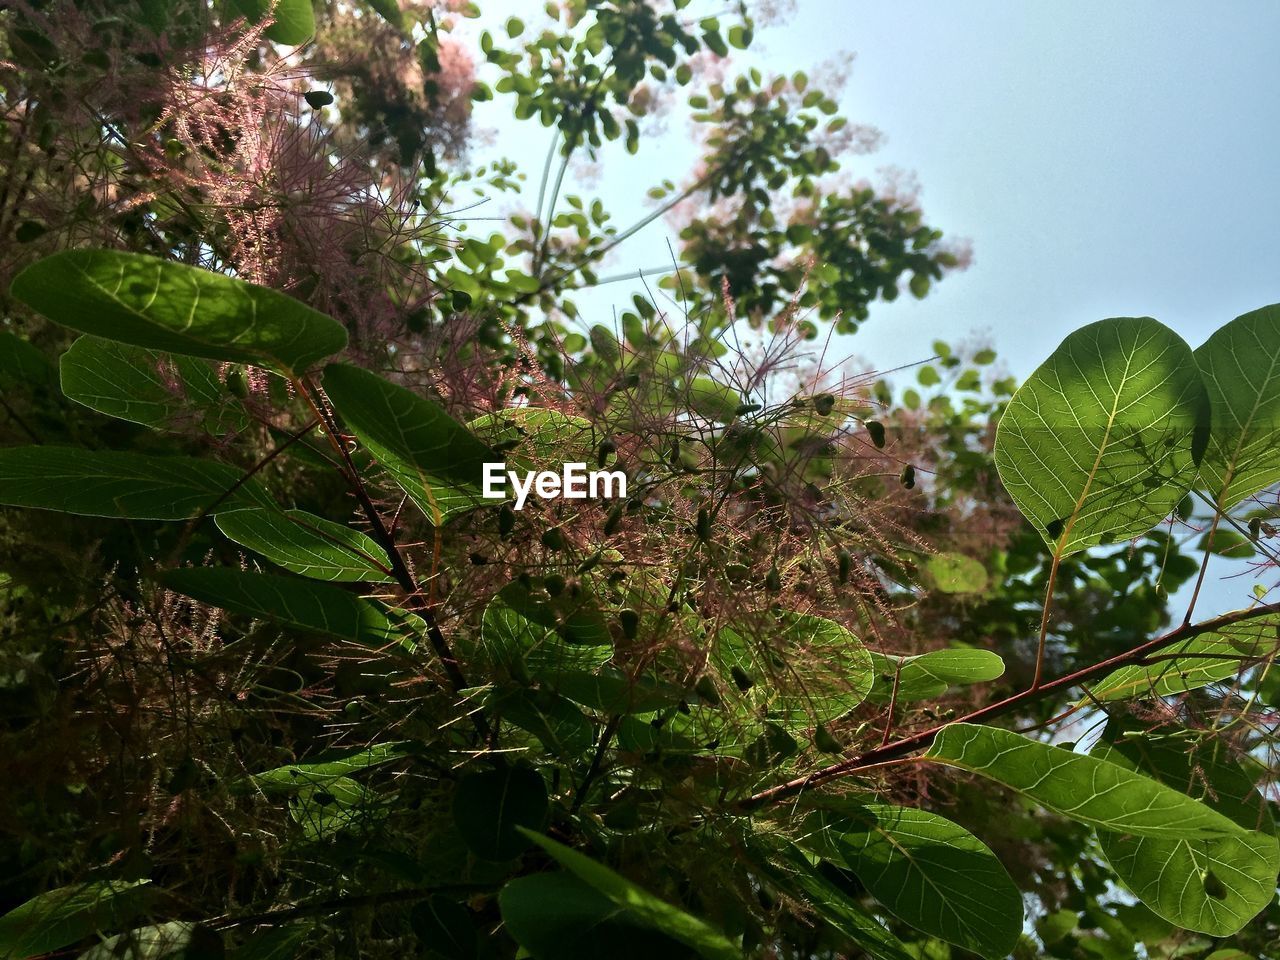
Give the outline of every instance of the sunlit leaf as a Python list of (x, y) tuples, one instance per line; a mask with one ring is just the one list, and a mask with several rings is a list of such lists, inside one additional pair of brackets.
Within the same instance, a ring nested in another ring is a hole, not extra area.
[(1004, 960), (1016, 942), (1024, 924), (1020, 892), (996, 857), (980, 840), (958, 825), (924, 810), (880, 804), (869, 804), (859, 811), (851, 809), (841, 813), (816, 812), (806, 822), (806, 832), (800, 841), (803, 846), (850, 869), (887, 910), (909, 925), (993, 960)]
[(148, 880), (133, 881), (97, 881), (61, 887), (39, 895), (15, 908), (0, 918), (0, 956), (16, 958), (39, 956), (76, 943), (94, 932), (118, 929), (144, 912), (152, 894)]
[(1152, 779), (1112, 763), (1027, 738), (1007, 730), (965, 723), (952, 723), (943, 728), (925, 755), (928, 759), (976, 773), (1015, 789), (1043, 806), (1066, 817), (1105, 830), (1167, 839), (1216, 837), (1240, 833), (1239, 826), (1207, 806)]
[(147, 455), (112, 451), (94, 451), (68, 447), (43, 446), (0, 449), (0, 503), (83, 515), (134, 519), (184, 520), (207, 510), (215, 512), (271, 505), (270, 499), (254, 480), (243, 482), (243, 470), (206, 459)]
[(221, 513), (217, 519), (218, 528), (230, 539), (258, 553), (287, 570), (317, 580), (381, 583), (394, 582), (387, 553), (371, 538), (351, 528), (299, 510), (283, 511), (256, 509)]
[(1072, 333), (1014, 394), (1000, 420), (995, 441), (995, 460), (1002, 482), (1022, 512), (1051, 545), (1063, 555), (1139, 535), (1170, 514), (1190, 486), (1207, 427), (1207, 403), (1195, 359), (1184, 340), (1151, 318), (1117, 318), (1093, 323)]
[(1132, 770), (1139, 769), (1177, 790), (1199, 797), (1242, 828), (1238, 834), (1208, 839), (1139, 837), (1099, 831), (1098, 839), (1110, 865), (1120, 880), (1154, 912), (1180, 927), (1218, 937), (1230, 936), (1243, 928), (1275, 898), (1277, 875), (1280, 870), (1280, 847), (1267, 803), (1241, 768), (1210, 745), (1198, 750), (1190, 742), (1153, 741), (1143, 732), (1131, 738), (1095, 747), (1093, 755)]
[(1199, 474), (1220, 509), (1225, 509), (1280, 481), (1280, 304), (1275, 304), (1244, 314), (1217, 330), (1195, 353), (1211, 406), (1211, 427), (1208, 447)]
[(433, 523), (443, 523), (452, 516), (483, 503), (483, 464), (502, 459), (434, 402), (360, 368), (332, 363), (324, 372), (324, 388), (345, 423)]
[(28, 267), (13, 281), (12, 295), (54, 321), (81, 332), (137, 346), (196, 357), (269, 366), (286, 375), (294, 375), (346, 346), (346, 330), (336, 321), (279, 292), (216, 273), (144, 255), (102, 250), (72, 250), (53, 255)]

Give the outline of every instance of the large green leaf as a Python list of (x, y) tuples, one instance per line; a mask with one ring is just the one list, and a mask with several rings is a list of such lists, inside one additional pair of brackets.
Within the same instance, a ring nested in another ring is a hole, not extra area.
[(499, 894), (499, 904), (505, 929), (534, 960), (637, 960), (689, 960), (699, 955), (684, 944), (651, 927), (577, 876), (567, 871), (556, 871), (521, 877), (507, 884)]
[(210, 362), (196, 358), (165, 353), (85, 335), (63, 354), (60, 363), (62, 392), (69, 398), (106, 415), (160, 429), (177, 429), (201, 425), (215, 435), (247, 429), (248, 417), (222, 385)]
[(1103, 702), (1146, 697), (1169, 696), (1235, 677), (1242, 669), (1242, 660), (1273, 651), (1276, 645), (1274, 633), (1271, 637), (1258, 636), (1252, 649), (1241, 649), (1242, 637), (1234, 639), (1226, 635), (1208, 634), (1181, 641), (1162, 650), (1149, 664), (1125, 666), (1109, 674), (1090, 690), (1089, 699)]
[(1151, 318), (1117, 318), (1090, 324), (1069, 335), (1057, 349), (1018, 389), (1001, 417), (995, 440), (995, 460), (1002, 482), (1020, 509), (1047, 541), (1063, 555), (1139, 535), (1169, 514), (1191, 485), (1207, 422), (1207, 403), (1195, 359), (1184, 340)]
[(256, 23), (269, 14), (273, 21), (265, 32), (267, 38), (277, 43), (293, 46), (304, 43), (314, 36), (316, 29), (312, 0), (234, 0), (236, 8), (252, 22)]
[(468, 774), (458, 784), (453, 800), (454, 823), (467, 846), (475, 855), (485, 860), (500, 861), (510, 860), (530, 846), (528, 829), (542, 829), (548, 812), (548, 797), (545, 783), (539, 771), (523, 766), (507, 765), (499, 769)]
[(42, 894), (15, 908), (0, 918), (0, 957), (16, 960), (45, 954), (73, 944), (95, 932), (119, 928), (146, 910), (151, 894), (148, 881), (98, 881), (61, 887)]
[(1215, 332), (1195, 353), (1211, 406), (1211, 425), (1209, 445), (1200, 468), (1200, 476), (1220, 509), (1226, 509), (1280, 480), (1280, 304), (1274, 304), (1240, 316)]
[(961, 826), (923, 810), (882, 804), (867, 804), (861, 811), (850, 809), (838, 814), (823, 811), (810, 815), (801, 845), (850, 869), (887, 910), (911, 926), (992, 960), (1008, 957), (1023, 927), (1023, 910), (1019, 891), (993, 852)]
[[(519, 583), (512, 583), (498, 593), (485, 608), (478, 638), (474, 633), (459, 636), (459, 650), (486, 672), (519, 680), (534, 679), (554, 685), (556, 678), (567, 671), (591, 672), (603, 665), (612, 655), (608, 632), (595, 608), (578, 607), (564, 594), (565, 603), (545, 603), (546, 610), (542, 612)], [(569, 642), (561, 635), (561, 629), (576, 639), (599, 639), (603, 629), (603, 643)]]
[(13, 281), (12, 295), (54, 321), (81, 332), (147, 348), (186, 355), (272, 367), (286, 376), (297, 375), (316, 362), (343, 349), (348, 337), (338, 322), (281, 293), (213, 272), (144, 255), (102, 250), (72, 250), (53, 255), (28, 267)]
[(484, 443), (504, 450), (505, 459), (512, 469), (553, 469), (558, 471), (565, 462), (594, 460), (600, 437), (591, 422), (583, 418), (544, 408), (525, 407), (499, 410), (469, 421), (468, 426)]
[(249, 572), (226, 568), (194, 568), (169, 571), (160, 575), (160, 582), (168, 588), (219, 608), (258, 619), (273, 620), (307, 631), (322, 633), (367, 646), (382, 646), (400, 639), (401, 631), (378, 605), (337, 587), (295, 578)]
[(1218, 837), (1240, 833), (1240, 828), (1225, 816), (1186, 795), (1145, 776), (1109, 762), (1030, 739), (1009, 731), (966, 723), (952, 723), (943, 728), (925, 755), (930, 760), (968, 770), (1006, 785), (1065, 817), (1105, 830), (1168, 839)]
[(741, 960), (741, 952), (720, 933), (701, 920), (649, 893), (607, 867), (574, 850), (547, 837), (528, 831), (523, 831), (553, 859), (610, 901), (645, 925), (685, 944), (710, 960)]
[(768, 857), (757, 866), (787, 895), (811, 908), (820, 919), (874, 960), (913, 960), (904, 944), (855, 900), (816, 868), (807, 854), (795, 846), (787, 845), (783, 850), (770, 852)]
[(256, 509), (221, 513), (216, 521), (219, 528), (228, 538), (259, 553), (274, 563), (292, 572), (317, 580), (380, 583), (393, 582), (388, 555), (372, 538), (348, 527), (299, 510), (283, 511)]
[(442, 523), (452, 516), (482, 503), (483, 464), (502, 460), (436, 403), (362, 369), (348, 365), (330, 364), (324, 372), (325, 390), (346, 424), (434, 524)]
[(1135, 738), (1095, 747), (1093, 755), (1131, 770), (1142, 769), (1174, 789), (1205, 798), (1215, 809), (1243, 828), (1238, 834), (1209, 839), (1158, 839), (1098, 831), (1098, 839), (1110, 865), (1122, 882), (1154, 912), (1182, 928), (1220, 937), (1232, 935), (1244, 927), (1275, 898), (1277, 875), (1280, 870), (1280, 850), (1268, 805), (1241, 768), (1227, 758), (1214, 755), (1213, 745), (1196, 751), (1194, 744), (1179, 741), (1157, 742), (1140, 733)]
[(135, 519), (184, 520), (207, 510), (217, 512), (272, 504), (270, 499), (253, 479), (241, 484), (243, 470), (208, 460), (51, 446), (0, 448), (0, 504), (95, 516)]

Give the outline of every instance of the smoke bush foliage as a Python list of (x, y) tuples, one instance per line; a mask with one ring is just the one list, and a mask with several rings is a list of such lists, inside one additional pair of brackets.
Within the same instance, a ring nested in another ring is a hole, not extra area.
[[(1260, 582), (1249, 607), (1194, 617), (1211, 554), (1252, 559), (1256, 580), (1273, 570), (1280, 453), (1280, 306), (1237, 317), (1196, 350), (1152, 318), (1111, 318), (1074, 332), (1023, 385), (989, 374), (994, 352), (939, 344), (910, 389), (847, 372), (814, 346), (821, 322), (848, 332), (903, 283), (918, 297), (966, 256), (927, 224), (911, 192), (840, 180), (840, 156), (874, 145), (807, 76), (726, 75), (756, 29), (748, 10), (699, 18), (687, 2), (551, 4), (542, 29), (515, 19), (468, 52), (452, 32), (470, 4), (45, 2), (6, 7), (0, 215), (5, 328), (0, 334), (0, 681), (6, 778), (0, 779), (0, 955), (519, 957), (1274, 957), (1277, 953), (1274, 718), (1279, 609)], [(704, 157), (685, 185), (655, 185), (656, 214), (679, 217), (681, 267), (610, 326), (582, 323), (570, 297), (625, 237), (599, 202), (560, 193), (572, 157), (641, 141), (641, 122), (684, 90)], [(477, 239), (448, 210), (470, 191), (501, 194), (522, 174), (513, 162), (467, 169), (469, 104), (497, 94), (555, 131), (536, 210), (511, 216), (508, 231)], [(627, 498), (509, 503), (481, 498), (482, 463), (502, 460), (522, 470), (582, 461), (627, 475)], [(1190, 608), (1170, 626), (1168, 593), (1194, 582)], [(480, 56), (501, 76), (490, 89), (473, 67)]]

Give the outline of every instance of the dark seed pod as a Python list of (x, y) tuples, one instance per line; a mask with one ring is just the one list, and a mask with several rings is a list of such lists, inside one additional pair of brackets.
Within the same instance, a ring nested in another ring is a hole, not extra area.
[(731, 678), (740, 691), (746, 692), (754, 686), (752, 679), (739, 666), (735, 665), (730, 668)]
[(915, 467), (911, 464), (907, 464), (904, 468), (901, 474), (901, 483), (907, 489), (912, 489), (915, 485)]
[(308, 105), (313, 109), (320, 109), (333, 103), (335, 97), (330, 93), (326, 91), (315, 90), (304, 93), (304, 98)]
[(708, 507), (704, 506), (698, 510), (696, 525), (696, 532), (699, 539), (705, 543), (710, 541), (711, 537), (711, 512)]
[(1248, 526), (1250, 539), (1254, 541), (1258, 540), (1261, 534), (1262, 523), (1260, 518), (1255, 517), (1250, 520)]
[(577, 573), (582, 574), (586, 573), (598, 566), (602, 558), (602, 552), (598, 550), (583, 561), (577, 568)]
[(567, 584), (565, 577), (559, 574), (552, 573), (545, 576), (543, 580), (544, 587), (549, 595), (553, 597), (557, 597), (563, 593)]
[(476, 552), (474, 552), (469, 555), (470, 564), (477, 566), (481, 566), (489, 563), (488, 558), (481, 554)]
[(597, 456), (597, 464), (600, 468), (605, 466), (610, 456), (616, 453), (617, 449), (616, 443), (611, 438), (606, 438), (599, 445)]
[(770, 592), (775, 593), (781, 591), (781, 580), (779, 572), (776, 565), (771, 567), (766, 577), (765, 582), (766, 589)]
[(565, 544), (563, 533), (559, 527), (551, 527), (542, 534), (541, 539), (542, 544), (547, 548), (551, 550), (559, 550), (563, 548)]
[(624, 508), (624, 504), (620, 502), (612, 507), (608, 513), (603, 528), (603, 532), (605, 536), (611, 536), (616, 532), (621, 523), (623, 516)]
[(852, 565), (852, 558), (849, 552), (842, 547), (837, 554), (838, 578), (840, 583), (844, 584), (848, 582), (851, 573)]
[(756, 412), (761, 409), (763, 405), (758, 403), (743, 403), (736, 408), (735, 412), (735, 416), (742, 416)]
[(873, 421), (866, 421), (864, 425), (872, 442), (876, 448), (881, 449), (885, 446), (886, 435), (884, 426), (880, 422), (872, 420)]
[(498, 518), (498, 530), (500, 535), (505, 539), (514, 531), (516, 520), (515, 512), (509, 505), (503, 504), (499, 511)]
[(248, 384), (243, 370), (239, 369), (232, 369), (227, 373), (226, 380), (226, 386), (228, 390), (232, 395), (242, 399), (247, 398), (249, 394)]
[(824, 417), (831, 413), (835, 404), (835, 397), (829, 393), (824, 393), (816, 396), (813, 400), (815, 412)]
[(710, 676), (704, 675), (700, 677), (695, 685), (695, 691), (702, 701), (713, 706), (720, 706), (722, 701), (713, 681)]
[(629, 640), (635, 639), (638, 631), (639, 619), (639, 615), (634, 609), (628, 608), (624, 608), (619, 613), (619, 621), (625, 638)]

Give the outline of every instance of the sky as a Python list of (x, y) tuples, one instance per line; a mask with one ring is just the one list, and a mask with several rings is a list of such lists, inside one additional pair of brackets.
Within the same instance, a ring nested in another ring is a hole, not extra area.
[[(931, 340), (983, 340), (998, 350), (1005, 371), (1024, 379), (1074, 328), (1110, 316), (1155, 316), (1197, 347), (1217, 326), (1246, 311), (1280, 300), (1280, 4), (1270, 0), (1232, 0), (1211, 4), (1178, 0), (1041, 2), (979, 0), (957, 3), (893, 0), (799, 0), (789, 19), (757, 32), (758, 51), (742, 62), (780, 73), (852, 61), (841, 113), (879, 128), (887, 139), (881, 151), (846, 164), (856, 178), (895, 165), (918, 175), (927, 222), (973, 242), (974, 264), (937, 285), (926, 299), (873, 305), (863, 329), (834, 348), (880, 371), (929, 358)], [(683, 119), (673, 118), (665, 135), (652, 139), (634, 159), (618, 149), (604, 154), (599, 182), (571, 183), (565, 191), (603, 199), (624, 226), (648, 212), (643, 192), (661, 177), (681, 178), (695, 158)], [(478, 113), (476, 122), (493, 130), (493, 151), (519, 160), (535, 186), (551, 133), (511, 119), (511, 101), (501, 98)], [(668, 264), (672, 229), (661, 220), (622, 246), (602, 274), (611, 275)], [(624, 308), (635, 285), (620, 281), (582, 299), (586, 323), (612, 323), (613, 307)], [(493, 26), (516, 12), (534, 24), (542, 4), (528, 0), (485, 0), (485, 24)], [(1250, 580), (1223, 582), (1214, 592), (1233, 606), (1246, 604)], [(695, 0), (694, 11), (727, 5)]]

